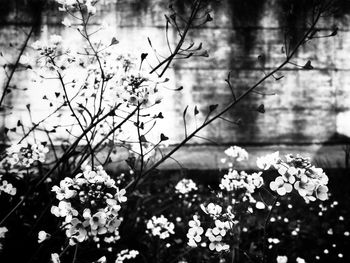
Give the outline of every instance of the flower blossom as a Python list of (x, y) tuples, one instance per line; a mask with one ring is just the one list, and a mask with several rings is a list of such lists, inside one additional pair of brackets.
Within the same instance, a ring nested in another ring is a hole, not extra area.
[(228, 156), (238, 161), (239, 162), (246, 160), (248, 160), (248, 152), (244, 149), (238, 146), (231, 146), (231, 147), (225, 150), (224, 153)]
[(160, 239), (165, 239), (169, 237), (170, 235), (175, 233), (174, 230), (174, 224), (168, 221), (169, 220), (162, 215), (159, 217), (153, 216), (147, 223), (147, 233), (151, 233), (154, 236), (159, 236)]
[(100, 166), (93, 169), (92, 167), (86, 165), (82, 173), (77, 174), (74, 178), (66, 178), (62, 180), (58, 186), (53, 186), (52, 191), (56, 193), (56, 197), (59, 202), (58, 206), (52, 206), (51, 213), (58, 217), (65, 217), (63, 224), (66, 231), (66, 235), (69, 239), (69, 244), (72, 245), (83, 242), (89, 239), (98, 240), (101, 235), (110, 243), (119, 239), (119, 234), (118, 229), (122, 221), (119, 213), (122, 203), (127, 201), (125, 190), (117, 187), (115, 181)]
[(198, 216), (194, 215), (193, 218), (193, 220), (190, 220), (188, 224), (190, 228), (189, 229), (187, 234), (188, 240), (188, 245), (192, 247), (197, 247), (197, 243), (200, 243), (201, 241), (201, 236), (204, 232), (204, 230), (201, 226), (201, 224), (198, 218)]
[(136, 256), (140, 253), (136, 250), (130, 250), (126, 249), (124, 250), (123, 250), (117, 254), (117, 257), (115, 263), (123, 263), (125, 259), (129, 259), (136, 258)]
[(175, 189), (176, 192), (182, 194), (187, 194), (192, 191), (198, 190), (196, 183), (193, 180), (184, 178), (184, 179), (181, 180), (176, 184)]

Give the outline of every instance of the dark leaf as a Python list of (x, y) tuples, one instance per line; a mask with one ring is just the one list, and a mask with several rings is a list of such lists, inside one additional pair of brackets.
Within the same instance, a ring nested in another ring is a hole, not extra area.
[(162, 133), (161, 132), (160, 139), (161, 141), (165, 141), (169, 139), (169, 138)]
[(163, 119), (164, 117), (162, 113), (163, 112), (160, 112), (157, 117), (158, 118)]
[(153, 47), (151, 41), (149, 37), (147, 37), (149, 44), (153, 49)]
[(13, 128), (9, 130), (12, 132), (16, 132), (16, 127)]
[(313, 69), (313, 65), (312, 67), (311, 62), (309, 59), (307, 62), (303, 67), (303, 69), (309, 70)]
[(110, 46), (118, 44), (119, 42), (114, 36), (111, 41), (111, 42)]
[(264, 104), (263, 104), (259, 105), (259, 107), (257, 109), (258, 112), (261, 113), (265, 113), (265, 111)]
[(148, 55), (148, 53), (142, 53), (141, 56), (141, 64), (145, 58), (146, 60), (146, 58)]
[(30, 106), (32, 105), (28, 104), (27, 103), (26, 107), (28, 110), (29, 112), (30, 110)]
[(56, 99), (57, 98), (61, 95), (60, 94), (59, 92), (55, 92)]
[(42, 99), (47, 100), (48, 100), (47, 96), (45, 94)]
[(22, 126), (23, 126), (20, 120), (18, 120), (17, 125), (17, 127)]
[(213, 19), (209, 13), (207, 15), (206, 21), (209, 22), (213, 20)]
[(199, 112), (197, 108), (197, 106), (195, 106), (194, 111), (194, 115), (197, 115)]
[(338, 32), (338, 27), (334, 27), (334, 28), (330, 36), (336, 36)]
[(218, 106), (218, 104), (212, 104), (214, 105), (210, 105), (209, 108), (210, 113), (214, 111), (215, 111)]
[(141, 135), (139, 139), (141, 143), (142, 142), (147, 142), (147, 140), (144, 135)]

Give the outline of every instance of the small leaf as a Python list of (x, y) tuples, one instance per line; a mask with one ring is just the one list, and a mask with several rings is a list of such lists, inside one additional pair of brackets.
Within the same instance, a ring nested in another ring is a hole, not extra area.
[(338, 32), (338, 27), (334, 27), (334, 28), (331, 34), (329, 35), (332, 36), (336, 36)]
[(303, 69), (309, 70), (313, 69), (313, 65), (312, 67), (311, 62), (309, 59), (307, 62), (303, 67)]
[(183, 89), (183, 86), (178, 87), (180, 88), (175, 89), (175, 91), (179, 91)]
[(163, 119), (164, 117), (162, 113), (163, 112), (160, 112), (157, 117), (158, 118)]
[(50, 102), (49, 106), (52, 107), (54, 105)]
[(146, 60), (146, 58), (148, 55), (148, 53), (142, 53), (141, 56), (141, 63), (145, 58)]
[(45, 94), (42, 99), (44, 100), (48, 100), (47, 96)]
[(57, 98), (61, 95), (60, 94), (59, 92), (55, 92), (56, 99)]
[(202, 54), (199, 55), (205, 57), (209, 57), (209, 54), (207, 50), (205, 50), (205, 52), (204, 50)]
[(264, 104), (263, 104), (259, 105), (259, 107), (257, 109), (258, 112), (261, 113), (265, 113), (265, 111)]
[(202, 41), (197, 48), (196, 51), (197, 49), (197, 51), (202, 49)]
[(169, 138), (162, 133), (161, 133), (160, 137), (160, 141), (165, 141), (169, 139)]
[(147, 37), (149, 44), (153, 49), (152, 43), (149, 37)]
[(194, 111), (194, 115), (200, 114), (199, 113), (199, 112), (197, 108), (197, 106), (195, 106)]
[(208, 12), (206, 19), (207, 22), (209, 22), (213, 20), (213, 19), (209, 13)]
[(20, 120), (18, 120), (17, 125), (17, 127), (23, 126)]
[(141, 143), (142, 142), (147, 142), (147, 140), (144, 135), (141, 135), (139, 139)]
[(29, 112), (30, 110), (30, 106), (32, 105), (28, 104), (27, 103), (26, 107), (28, 110)]
[(218, 104), (212, 104), (214, 105), (210, 105), (209, 108), (210, 113), (214, 111), (215, 111), (218, 106)]
[(118, 44), (119, 42), (114, 36), (111, 41), (111, 42), (110, 46)]
[(13, 128), (9, 130), (12, 132), (16, 132), (16, 127)]

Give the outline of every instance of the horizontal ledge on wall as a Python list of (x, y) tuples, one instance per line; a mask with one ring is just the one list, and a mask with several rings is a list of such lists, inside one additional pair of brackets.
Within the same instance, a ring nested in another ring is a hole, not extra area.
[[(271, 145), (249, 146), (243, 147), (249, 152), (249, 160), (247, 161), (236, 163), (235, 168), (239, 170), (257, 170), (256, 162), (257, 158), (274, 152), (279, 151), (281, 157), (290, 154), (296, 155), (299, 154), (304, 157), (310, 157), (314, 165), (325, 169), (346, 168), (344, 144), (334, 144), (330, 145), (314, 144), (310, 144), (308, 145)], [(222, 159), (228, 157), (223, 153), (229, 146), (222, 146), (193, 145), (189, 146), (185, 146), (173, 154), (174, 155), (158, 167), (159, 170), (214, 170), (227, 169), (227, 164), (222, 163)], [(118, 164), (110, 164), (107, 169), (114, 172), (127, 169), (127, 167), (123, 161)], [(162, 149), (163, 155), (167, 154), (173, 147), (170, 147)]]
[[(237, 163), (237, 168), (240, 169), (252, 170), (257, 169), (256, 162), (256, 158), (279, 150), (281, 156), (288, 154), (292, 154), (294, 155), (299, 154), (302, 156), (311, 158), (313, 163), (318, 166), (324, 168), (345, 168), (345, 156), (344, 145), (336, 144), (338, 145), (327, 145), (314, 144), (310, 145), (280, 145), (258, 146), (251, 146), (243, 147), (249, 152), (249, 161)], [(217, 146), (185, 146), (175, 153), (173, 157), (177, 162), (173, 160), (169, 160), (160, 166), (160, 169), (180, 169), (178, 162), (183, 168), (187, 169), (202, 170), (222, 169), (226, 166), (220, 161), (227, 156), (225, 156), (224, 151), (229, 147)]]

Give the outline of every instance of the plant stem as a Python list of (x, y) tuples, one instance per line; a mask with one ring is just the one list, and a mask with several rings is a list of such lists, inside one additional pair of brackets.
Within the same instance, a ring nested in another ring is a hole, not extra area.
[(14, 65), (13, 66), (4, 88), (3, 91), (2, 95), (0, 99), (0, 106), (1, 106), (4, 100), (8, 90), (10, 86), (10, 83), (17, 68), (19, 64), (19, 62), (27, 46), (29, 40), (34, 31), (34, 27), (33, 25), (22, 47)]
[(276, 206), (277, 203), (279, 199), (279, 196), (275, 196), (274, 199), (272, 206), (266, 218), (265, 219), (263, 233), (263, 248), (262, 263), (265, 263), (267, 258), (266, 252), (267, 248), (267, 227), (269, 223), (273, 211)]

